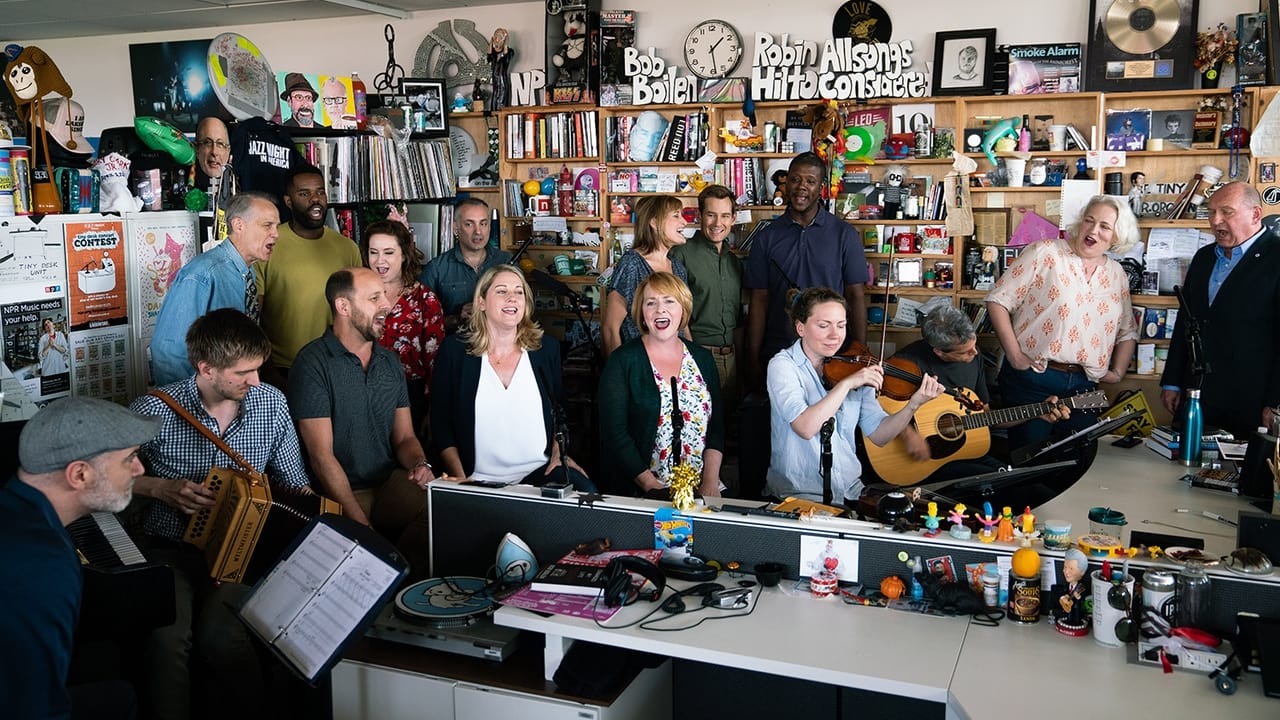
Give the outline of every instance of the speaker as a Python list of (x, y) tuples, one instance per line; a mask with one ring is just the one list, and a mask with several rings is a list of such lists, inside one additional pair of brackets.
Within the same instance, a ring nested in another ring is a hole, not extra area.
[[(635, 556), (619, 556), (610, 561), (606, 567), (604, 581), (604, 602), (607, 607), (616, 607), (629, 604), (640, 599), (652, 602), (657, 600), (665, 589), (666, 579), (660, 568), (650, 561)], [(631, 572), (641, 576), (652, 586), (652, 590), (645, 590), (644, 585), (634, 598), (631, 596), (633, 587), (631, 579)]]

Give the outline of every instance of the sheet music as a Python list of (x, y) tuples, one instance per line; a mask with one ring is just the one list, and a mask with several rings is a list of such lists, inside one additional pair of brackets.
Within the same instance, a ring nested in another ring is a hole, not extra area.
[(360, 621), (399, 576), (398, 570), (330, 526), (322, 523), (315, 525), (306, 539), (255, 590), (241, 611), (242, 617), (265, 639), (291, 660), (306, 677), (312, 678), (352, 632)]

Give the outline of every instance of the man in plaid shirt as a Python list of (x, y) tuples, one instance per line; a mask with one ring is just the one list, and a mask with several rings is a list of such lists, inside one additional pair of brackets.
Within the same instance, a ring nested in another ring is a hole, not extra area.
[[(262, 706), (265, 690), (263, 669), (246, 628), (235, 618), (234, 609), (250, 588), (239, 583), (212, 583), (202, 552), (181, 542), (190, 514), (214, 504), (214, 493), (202, 484), (211, 467), (236, 467), (235, 462), (155, 395), (142, 395), (130, 405), (136, 413), (162, 417), (162, 431), (138, 452), (148, 472), (136, 480), (135, 494), (153, 498), (145, 526), (149, 559), (170, 561), (175, 567), (177, 619), (173, 625), (153, 631), (146, 652), (147, 685), (141, 694), (151, 716), (184, 718), (190, 716), (191, 694), (188, 660), (193, 648), (213, 672), (206, 676), (214, 706), (239, 713)], [(311, 492), (298, 441), (285, 396), (272, 386), (259, 383), (258, 371), (272, 349), (261, 328), (240, 310), (225, 308), (212, 311), (192, 323), (185, 340), (195, 376), (160, 388), (271, 480), (273, 495)]]

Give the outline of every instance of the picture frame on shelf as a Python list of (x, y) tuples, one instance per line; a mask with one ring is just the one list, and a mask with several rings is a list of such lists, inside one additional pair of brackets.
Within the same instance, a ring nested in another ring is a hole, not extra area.
[(1237, 34), (1239, 45), (1236, 54), (1237, 79), (1236, 83), (1242, 85), (1267, 85), (1268, 50), (1269, 44), (1267, 33), (1267, 12), (1257, 13), (1242, 13), (1237, 16)]
[(935, 38), (933, 81), (932, 94), (936, 96), (955, 95), (989, 95), (993, 89), (993, 64), (995, 52), (995, 28), (937, 32)]
[(922, 286), (924, 281), (923, 258), (894, 258), (892, 278), (895, 285), (900, 286)]
[(1007, 242), (1011, 229), (1011, 208), (978, 208), (974, 207), (972, 211), (974, 219), (974, 238), (978, 245), (1003, 245)]
[(1150, 138), (1163, 140), (1165, 149), (1176, 149), (1187, 150), (1191, 148), (1191, 134), (1196, 110), (1188, 108), (1184, 109), (1153, 111), (1151, 121)]
[(445, 80), (440, 78), (404, 78), (401, 82), (400, 94), (404, 96), (410, 109), (408, 120), (411, 132), (439, 135), (444, 135), (448, 133), (447, 110), (445, 99)]
[(1151, 136), (1152, 114), (1151, 109), (1113, 110), (1109, 108), (1106, 112), (1106, 134), (1105, 149), (1112, 151), (1141, 151), (1145, 149), (1147, 139)]

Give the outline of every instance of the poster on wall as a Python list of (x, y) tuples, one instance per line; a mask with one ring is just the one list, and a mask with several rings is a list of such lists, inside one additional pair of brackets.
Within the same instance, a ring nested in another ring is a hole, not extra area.
[(74, 367), (74, 394), (79, 397), (92, 397), (124, 404), (135, 394), (130, 387), (129, 377), (128, 328), (124, 326), (112, 326), (71, 332), (71, 344)]
[(199, 118), (210, 115), (229, 120), (230, 116), (224, 109), (214, 93), (207, 66), (207, 57), (211, 39), (159, 43), (131, 44), (129, 50), (135, 116), (155, 116), (172, 124), (184, 132), (194, 133)]
[(6, 383), (16, 383), (18, 390), (7, 390), (5, 403), (23, 402), (22, 395), (39, 405), (66, 394), (70, 390), (69, 323), (62, 225), (47, 216), (39, 226), (26, 218), (9, 218), (0, 224), (0, 324), (3, 334), (2, 356)]
[(102, 219), (84, 222), (68, 222), (65, 226), (67, 269), (70, 304), (71, 330), (78, 330), (128, 323), (128, 313), (126, 294), (126, 267), (123, 220), (115, 219)]
[(175, 211), (159, 213), (149, 212), (130, 214), (126, 221), (129, 255), (131, 298), (130, 314), (133, 333), (138, 343), (139, 376), (150, 387), (149, 366), (149, 346), (160, 307), (180, 268), (192, 259), (200, 249), (197, 240), (197, 217), (188, 212)]
[(283, 125), (290, 127), (327, 127), (337, 129), (357, 129), (354, 95), (349, 77), (307, 74), (296, 72), (279, 72), (276, 77), (281, 101), (280, 116)]

